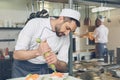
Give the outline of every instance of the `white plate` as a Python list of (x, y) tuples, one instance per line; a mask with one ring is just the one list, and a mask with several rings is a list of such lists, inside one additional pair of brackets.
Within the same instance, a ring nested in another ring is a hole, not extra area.
[[(43, 77), (47, 78), (49, 80), (49, 78), (52, 78), (52, 80), (63, 80), (64, 78), (69, 78), (69, 80), (82, 80), (82, 79), (75, 78), (75, 77), (69, 76), (65, 74), (65, 76), (63, 78), (57, 78), (57, 77), (50, 77), (49, 73), (48, 75), (40, 75), (40, 78), (37, 79), (37, 80), (41, 80)], [(12, 79), (7, 79), (7, 80), (25, 80), (25, 77), (20, 77), (20, 78), (12, 78)], [(68, 79), (67, 80), (68, 80)]]

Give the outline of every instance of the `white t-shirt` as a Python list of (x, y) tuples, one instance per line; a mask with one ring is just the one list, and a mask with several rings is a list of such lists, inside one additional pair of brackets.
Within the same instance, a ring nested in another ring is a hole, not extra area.
[(95, 43), (107, 43), (108, 41), (108, 35), (109, 31), (108, 28), (103, 25), (101, 25), (95, 29), (93, 35), (95, 38)]
[[(68, 63), (68, 51), (70, 43), (69, 39), (69, 35), (67, 36), (58, 37), (54, 31), (53, 33), (50, 23), (50, 18), (43, 18), (45, 19), (40, 18), (36, 18), (31, 20), (25, 25), (25, 26), (20, 33), (18, 37), (17, 44), (16, 42), (15, 50), (30, 50), (37, 49), (39, 45), (40, 44), (36, 42), (36, 39), (39, 38), (42, 40), (47, 40), (48, 44), (54, 53), (57, 53), (58, 52), (57, 58), (60, 60), (64, 61), (64, 62)], [(42, 57), (44, 56), (40, 56), (29, 60), (28, 61), (35, 64), (42, 64), (46, 63), (44, 58)]]

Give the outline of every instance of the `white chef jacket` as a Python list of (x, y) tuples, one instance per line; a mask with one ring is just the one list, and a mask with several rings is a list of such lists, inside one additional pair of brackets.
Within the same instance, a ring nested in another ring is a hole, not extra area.
[(95, 43), (107, 43), (108, 41), (108, 35), (109, 31), (107, 27), (103, 25), (101, 25), (95, 29), (93, 35), (95, 39)]
[[(39, 45), (40, 44), (36, 42), (36, 39), (39, 38), (42, 40), (47, 40), (47, 42), (50, 47), (54, 53), (57, 53), (58, 52), (57, 58), (60, 60), (64, 61), (64, 62), (68, 63), (68, 51), (70, 43), (69, 39), (69, 35), (67, 36), (58, 37), (54, 31), (53, 33), (50, 23), (50, 18), (36, 18), (31, 20), (25, 25), (25, 26), (20, 33), (18, 37), (17, 44), (16, 42), (15, 50), (30, 50), (37, 49)], [(36, 64), (42, 64), (46, 63), (44, 57), (42, 56), (38, 56), (38, 57), (28, 60), (30, 62)]]

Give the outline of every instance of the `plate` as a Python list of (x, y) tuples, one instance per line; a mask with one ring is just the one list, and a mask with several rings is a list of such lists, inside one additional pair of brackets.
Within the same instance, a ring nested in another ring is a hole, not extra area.
[[(40, 77), (36, 80), (81, 80), (83, 79), (79, 79), (72, 76), (70, 76), (66, 74), (65, 74), (63, 78), (53, 77), (50, 76), (50, 74), (45, 74), (47, 75), (40, 75)], [(17, 78), (7, 79), (8, 80), (25, 80), (25, 77), (19, 77), (21, 78)]]

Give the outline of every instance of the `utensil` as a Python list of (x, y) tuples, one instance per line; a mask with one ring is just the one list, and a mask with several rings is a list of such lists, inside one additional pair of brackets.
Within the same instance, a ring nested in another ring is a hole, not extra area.
[[(56, 68), (54, 64), (50, 64), (49, 66), (54, 72), (58, 72), (56, 70)], [(37, 43), (41, 43), (41, 39), (39, 38), (37, 38), (36, 41)], [(45, 52), (43, 56), (46, 57), (51, 53), (47, 52), (46, 53)]]

